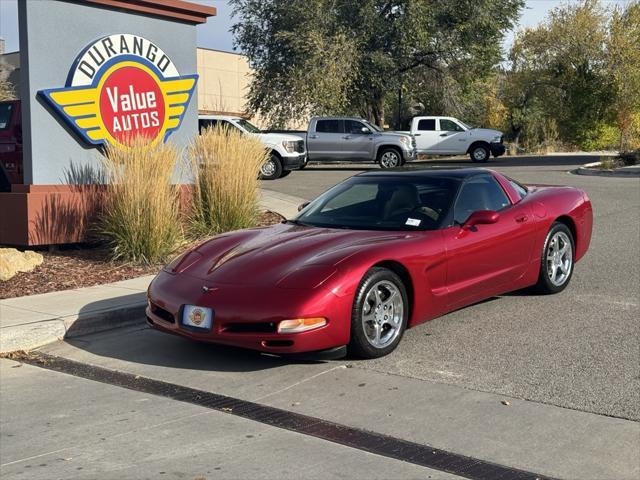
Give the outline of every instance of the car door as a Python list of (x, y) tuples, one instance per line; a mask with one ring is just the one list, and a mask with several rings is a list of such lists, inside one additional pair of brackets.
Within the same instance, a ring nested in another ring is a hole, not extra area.
[[(444, 238), (447, 260), (447, 287), (448, 305), (451, 310), (509, 290), (510, 286), (523, 276), (529, 262), (534, 236), (532, 230), (533, 224), (529, 205), (522, 202), (512, 204), (504, 190), (491, 173), (477, 175), (466, 180), (461, 188), (454, 205), (453, 226), (444, 230)], [(499, 213), (499, 220), (493, 224), (481, 224), (468, 229), (460, 227), (473, 212), (480, 210), (492, 210)]]
[(310, 160), (344, 160), (343, 150), (344, 136), (344, 121), (340, 119), (318, 119), (315, 126), (315, 130), (308, 132), (307, 139), (307, 148)]
[(422, 119), (418, 120), (417, 125), (414, 132), (412, 132), (416, 140), (416, 148), (419, 153), (429, 153), (433, 151), (440, 139), (436, 127), (436, 121), (435, 117), (430, 119)]
[(374, 138), (373, 132), (362, 122), (355, 120), (345, 120), (345, 133), (343, 136), (343, 155), (346, 160), (370, 160), (373, 158)]
[(439, 140), (435, 148), (438, 153), (443, 154), (461, 154), (466, 153), (466, 145), (468, 134), (464, 128), (455, 121), (448, 119), (439, 119), (438, 121), (439, 125), (437, 134)]

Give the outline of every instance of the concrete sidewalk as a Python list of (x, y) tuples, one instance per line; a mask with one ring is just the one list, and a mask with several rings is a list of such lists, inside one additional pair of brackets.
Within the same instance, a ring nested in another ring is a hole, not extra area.
[[(145, 293), (153, 275), (119, 282), (85, 288), (0, 300), (0, 353), (18, 350), (30, 350), (61, 339), (80, 336), (143, 322), (146, 303)], [(259, 203), (263, 209), (278, 213), (288, 218), (295, 216), (299, 204), (303, 203), (305, 199), (262, 189)]]

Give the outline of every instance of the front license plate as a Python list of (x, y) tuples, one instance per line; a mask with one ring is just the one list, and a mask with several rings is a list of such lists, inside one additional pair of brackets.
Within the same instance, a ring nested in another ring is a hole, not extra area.
[(204, 330), (210, 330), (213, 323), (213, 310), (210, 308), (202, 307), (191, 305), (185, 305), (183, 309), (182, 319), (182, 323), (185, 327)]

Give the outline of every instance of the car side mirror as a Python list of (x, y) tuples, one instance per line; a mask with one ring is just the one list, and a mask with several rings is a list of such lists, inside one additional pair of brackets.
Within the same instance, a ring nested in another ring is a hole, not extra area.
[(499, 219), (500, 215), (496, 211), (488, 210), (479, 210), (471, 214), (462, 227), (464, 229), (470, 229), (476, 225), (485, 224), (492, 224), (496, 223)]
[(370, 129), (366, 127), (362, 127), (361, 129), (361, 133), (366, 134), (370, 134), (372, 133)]
[(302, 211), (302, 210), (308, 206), (310, 202), (304, 202), (298, 206), (298, 212)]

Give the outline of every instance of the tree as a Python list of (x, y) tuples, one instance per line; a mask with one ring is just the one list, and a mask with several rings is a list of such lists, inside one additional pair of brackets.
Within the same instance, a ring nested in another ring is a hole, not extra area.
[(500, 59), (500, 46), (504, 32), (512, 27), (524, 2), (520, 0), (315, 0), (230, 0), (239, 21), (233, 27), (236, 44), (248, 57), (255, 73), (249, 94), (248, 108), (265, 116), (274, 126), (307, 114), (360, 114), (380, 125), (384, 124), (386, 100), (404, 86), (411, 86), (426, 79), (435, 78), (440, 85), (487, 75)]
[(0, 58), (0, 101), (12, 100), (16, 98), (16, 94), (14, 86), (8, 79), (11, 72), (11, 70), (7, 64)]
[[(621, 151), (631, 147), (640, 148), (640, 129), (637, 125), (640, 121), (640, 1), (631, 2), (624, 10), (616, 8), (613, 13), (607, 45), (608, 73), (612, 81), (614, 97), (611, 106), (611, 114), (620, 133), (620, 143), (619, 147)], [(631, 134), (636, 137), (635, 145), (632, 145)]]

